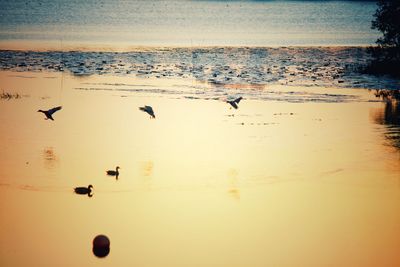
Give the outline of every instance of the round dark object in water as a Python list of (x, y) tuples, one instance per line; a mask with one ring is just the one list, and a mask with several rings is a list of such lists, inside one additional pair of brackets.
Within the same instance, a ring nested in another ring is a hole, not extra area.
[(105, 248), (110, 246), (110, 241), (107, 236), (103, 235), (98, 235), (94, 238), (93, 243), (93, 247), (100, 248)]
[(100, 258), (104, 258), (105, 257), (109, 254), (110, 250), (110, 248), (109, 247), (105, 248), (99, 248), (93, 247), (93, 249), (92, 250), (94, 255)]
[(92, 250), (95, 256), (100, 257), (100, 258), (105, 257), (109, 254), (110, 250), (110, 241), (108, 237), (104, 235), (97, 235), (93, 240), (93, 248)]

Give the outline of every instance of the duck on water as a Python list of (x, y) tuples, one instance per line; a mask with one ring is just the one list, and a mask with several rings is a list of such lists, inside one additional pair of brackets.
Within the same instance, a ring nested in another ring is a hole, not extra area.
[(78, 187), (74, 188), (74, 191), (76, 194), (87, 195), (90, 197), (92, 197), (92, 190), (93, 186), (91, 184), (87, 187)]
[(117, 179), (119, 175), (119, 171), (120, 167), (118, 166), (117, 165), (116, 170), (108, 170), (106, 171), (107, 175), (112, 176), (116, 176)]

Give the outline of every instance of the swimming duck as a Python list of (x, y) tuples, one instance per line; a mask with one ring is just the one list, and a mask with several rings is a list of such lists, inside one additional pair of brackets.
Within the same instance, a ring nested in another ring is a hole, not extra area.
[(140, 110), (145, 112), (149, 114), (150, 116), (150, 118), (154, 118), (155, 120), (155, 115), (153, 110), (151, 106), (144, 105), (146, 106), (142, 107), (139, 107)]
[(238, 97), (240, 98), (236, 98), (235, 100), (227, 100), (226, 102), (230, 104), (233, 108), (237, 109), (238, 107), (239, 102), (242, 100), (242, 97)]
[(115, 172), (114, 170), (110, 170), (106, 171), (107, 175), (114, 176), (118, 177), (119, 173), (119, 171), (117, 171), (121, 168), (118, 166), (117, 165)]
[(78, 187), (74, 188), (74, 192), (77, 194), (87, 195), (86, 194), (90, 197), (92, 196), (92, 190), (93, 186), (91, 185), (87, 186), (89, 187)]
[(45, 120), (49, 120), (48, 119), (55, 121), (54, 120), (52, 116), (52, 114), (53, 114), (57, 111), (62, 109), (62, 107), (60, 106), (56, 107), (55, 107), (51, 109), (45, 111), (43, 110), (38, 110), (38, 112), (40, 112), (44, 113), (46, 117)]

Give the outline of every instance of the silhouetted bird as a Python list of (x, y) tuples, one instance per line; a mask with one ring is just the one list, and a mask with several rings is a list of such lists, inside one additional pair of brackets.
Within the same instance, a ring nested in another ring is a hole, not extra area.
[(86, 195), (87, 194), (90, 198), (92, 195), (92, 190), (93, 186), (91, 185), (87, 186), (89, 187), (78, 187), (74, 188), (75, 193), (78, 194)]
[(239, 102), (242, 100), (242, 97), (240, 97), (234, 100), (227, 100), (226, 102), (230, 104), (233, 108), (237, 109), (238, 107)]
[(49, 120), (54, 120), (52, 116), (52, 114), (53, 114), (57, 111), (62, 109), (62, 107), (60, 106), (53, 108), (46, 111), (40, 110), (37, 111), (40, 112), (44, 113), (46, 117), (45, 120), (51, 119)]
[(150, 118), (155, 118), (155, 115), (153, 110), (151, 106), (147, 106), (147, 105), (143, 107), (139, 107), (140, 110), (145, 112), (147, 113), (152, 117)]
[(107, 175), (111, 176), (115, 176), (118, 177), (119, 173), (119, 171), (117, 171), (121, 168), (118, 166), (117, 165), (115, 172), (114, 170), (110, 170), (106, 171)]

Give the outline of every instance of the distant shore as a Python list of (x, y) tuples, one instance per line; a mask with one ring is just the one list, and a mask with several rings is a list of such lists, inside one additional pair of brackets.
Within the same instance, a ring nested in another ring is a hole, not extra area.
[(0, 40), (0, 51), (27, 51), (44, 52), (59, 51), (68, 52), (72, 51), (93, 52), (130, 52), (154, 50), (164, 49), (179, 48), (239, 48), (243, 47), (254, 48), (280, 48), (284, 47), (301, 48), (349, 48), (354, 47), (361, 48), (365, 48), (377, 45), (373, 43), (369, 44), (348, 44), (344, 45), (340, 44), (310, 44), (306, 45), (302, 44), (292, 45), (263, 45), (265, 46), (257, 45), (198, 45), (194, 44), (190, 45), (134, 45), (127, 43), (114, 43), (72, 42), (58, 40), (60, 41), (48, 41), (44, 42), (41, 40)]

